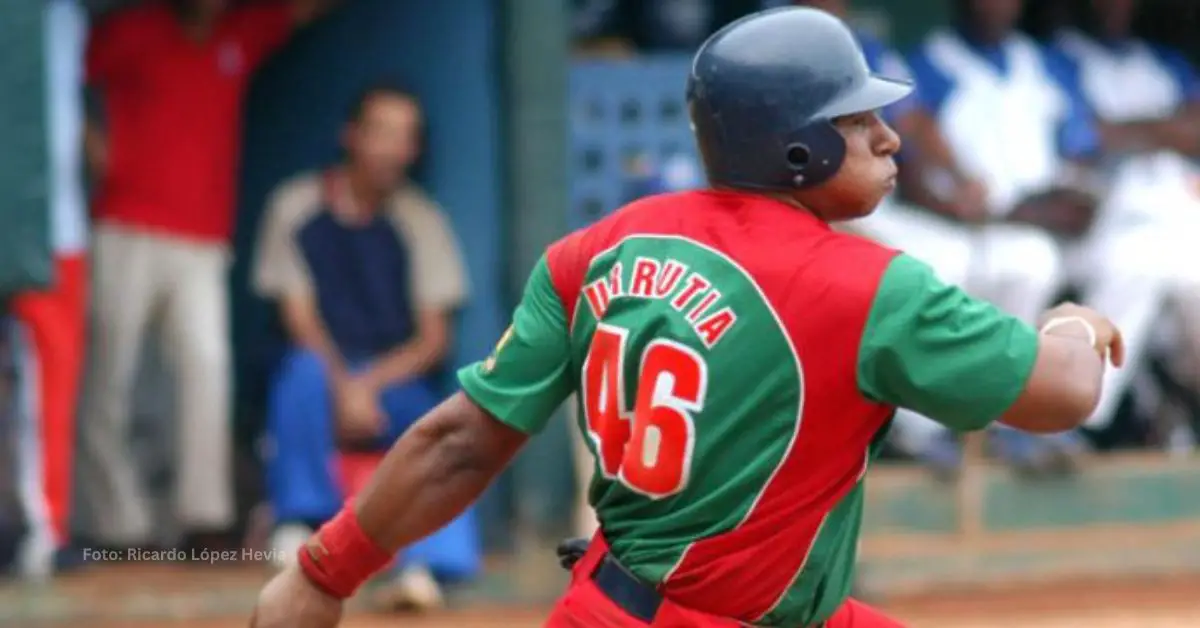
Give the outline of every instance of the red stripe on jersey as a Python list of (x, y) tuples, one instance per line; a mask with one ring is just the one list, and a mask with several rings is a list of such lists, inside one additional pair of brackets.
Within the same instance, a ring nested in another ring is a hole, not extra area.
[[(662, 587), (667, 596), (682, 603), (697, 605), (706, 612), (753, 621), (770, 612), (795, 582), (806, 563), (827, 514), (853, 489), (861, 476), (871, 440), (888, 419), (894, 409), (867, 401), (858, 390), (856, 374), (859, 347), (878, 283), (895, 252), (851, 236), (830, 233), (785, 252), (769, 247), (738, 247), (746, 268), (792, 267), (797, 273), (765, 273), (755, 278), (780, 317), (804, 365), (804, 406), (793, 445), (741, 524), (727, 533), (693, 542)], [(816, 308), (825, 309), (821, 316), (813, 316)]]
[(546, 262), (555, 291), (558, 295), (565, 311), (569, 329), (573, 326), (575, 310), (590, 259), (583, 254), (581, 242), (586, 237), (586, 231), (582, 230), (574, 232), (552, 244), (546, 251)]

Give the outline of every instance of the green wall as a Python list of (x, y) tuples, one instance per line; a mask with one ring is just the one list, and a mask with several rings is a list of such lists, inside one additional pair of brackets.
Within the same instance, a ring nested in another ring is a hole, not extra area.
[(7, 296), (18, 290), (46, 284), (50, 279), (51, 267), (46, 179), (48, 168), (44, 111), (44, 82), (41, 2), (8, 2), (0, 13), (0, 138), (4, 139), (0, 147), (0, 296)]

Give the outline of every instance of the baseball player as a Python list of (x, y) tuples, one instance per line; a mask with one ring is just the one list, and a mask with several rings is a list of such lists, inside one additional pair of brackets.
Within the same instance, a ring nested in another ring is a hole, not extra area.
[(551, 245), (531, 275), (510, 329), (488, 359), (459, 371), (463, 390), (422, 419), (395, 445), (368, 488), (301, 549), (297, 568), (283, 572), (263, 589), (252, 625), (262, 628), (324, 628), (337, 624), (344, 600), (402, 547), (438, 528), (474, 501), (567, 396), (578, 391), (580, 423), (597, 462), (590, 498), (602, 526), (574, 570), (570, 586), (546, 623), (553, 628), (759, 626), (885, 628), (901, 625), (848, 597), (863, 507), (863, 477), (898, 405), (909, 406), (960, 430), (979, 429), (996, 419), (1033, 432), (1068, 429), (1089, 415), (1099, 396), (1106, 353), (1122, 362), (1121, 336), (1105, 317), (1069, 303), (1047, 313), (1040, 331), (939, 281), (922, 262), (858, 237), (833, 231), (828, 223), (868, 214), (893, 187), (899, 139), (875, 111), (909, 94), (910, 84), (871, 75), (852, 31), (829, 13), (799, 7), (757, 13), (724, 27), (699, 48), (688, 82), (688, 108), (711, 189), (647, 197)]

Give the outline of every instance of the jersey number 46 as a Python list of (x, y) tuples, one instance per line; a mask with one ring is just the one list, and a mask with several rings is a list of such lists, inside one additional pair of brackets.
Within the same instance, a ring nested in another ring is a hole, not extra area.
[(640, 357), (636, 382), (636, 400), (631, 412), (626, 406), (625, 363), (629, 332), (621, 327), (600, 323), (595, 332), (583, 365), (582, 396), (587, 429), (596, 451), (600, 470), (607, 479), (620, 481), (631, 490), (654, 499), (661, 499), (680, 493), (687, 486), (695, 440), (695, 414), (702, 410), (707, 389), (707, 364), (695, 350), (672, 340), (656, 339), (646, 344)]

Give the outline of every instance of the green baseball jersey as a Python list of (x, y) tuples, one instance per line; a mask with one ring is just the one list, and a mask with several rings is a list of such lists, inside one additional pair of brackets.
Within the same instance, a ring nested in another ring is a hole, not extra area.
[(801, 625), (826, 619), (843, 602), (851, 586), (863, 501), (863, 476), (897, 406), (909, 407), (959, 430), (980, 429), (1002, 414), (1022, 391), (1037, 354), (1037, 337), (1030, 327), (942, 282), (920, 261), (859, 238), (835, 232), (805, 212), (763, 197), (714, 191), (657, 196), (639, 202), (552, 245), (533, 272), (509, 330), (490, 357), (459, 372), (464, 392), (502, 423), (534, 435), (568, 396), (577, 392), (580, 427), (596, 459), (589, 497), (613, 554), (632, 573), (681, 605), (761, 625)]

